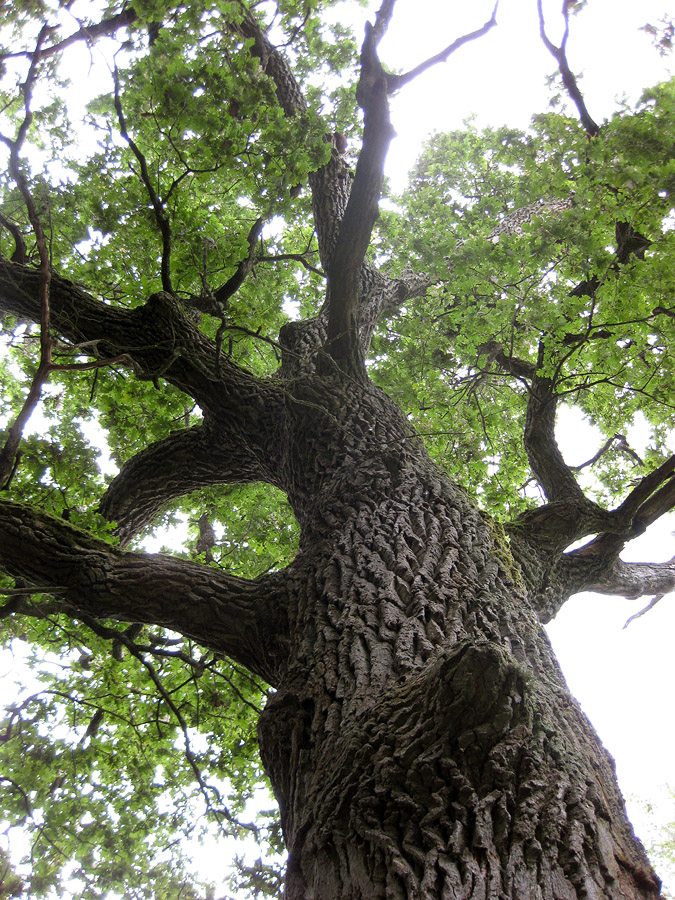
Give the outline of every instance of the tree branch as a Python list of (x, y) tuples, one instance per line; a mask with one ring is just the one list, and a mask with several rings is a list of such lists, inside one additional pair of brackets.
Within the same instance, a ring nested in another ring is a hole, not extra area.
[(599, 559), (576, 551), (567, 555), (568, 579), (573, 593), (584, 590), (607, 594), (613, 594), (633, 599), (648, 595), (663, 595), (675, 590), (675, 557), (663, 563), (625, 562), (619, 558), (612, 559), (610, 555), (602, 560), (605, 564), (601, 565)]
[(174, 432), (164, 439), (152, 444), (129, 460), (108, 488), (100, 503), (99, 511), (106, 519), (117, 522), (116, 532), (124, 544), (149, 524), (160, 510), (171, 500), (203, 487), (226, 483), (249, 483), (262, 480), (273, 483), (272, 465), (264, 467), (248, 442), (235, 432), (228, 435), (201, 425), (187, 430)]
[(532, 470), (550, 502), (567, 501), (578, 503), (585, 501), (585, 497), (561, 453), (555, 438), (555, 423), (557, 407), (557, 399), (550, 379), (535, 376), (532, 381), (528, 400), (524, 433), (524, 443), (529, 463)]
[[(313, 210), (320, 257), (324, 272), (329, 273), (345, 213), (352, 193), (352, 176), (333, 135), (329, 162), (309, 175)], [(365, 356), (375, 325), (380, 314), (424, 293), (431, 282), (428, 276), (407, 271), (399, 278), (391, 279), (377, 272), (365, 259), (358, 270), (357, 326), (361, 357)], [(248, 8), (241, 4), (242, 18), (234, 27), (238, 33), (253, 40), (252, 54), (260, 60), (262, 69), (274, 82), (279, 103), (287, 116), (302, 115), (308, 107), (288, 61), (270, 42), (261, 25)], [(314, 370), (322, 347), (326, 344), (327, 322), (325, 316), (321, 315), (314, 320), (285, 326), (283, 343), (285, 350), (283, 373)], [(393, 11), (393, 2), (384, 3), (375, 27), (380, 37)]]
[(499, 4), (499, 0), (497, 0), (490, 19), (485, 22), (479, 29), (458, 38), (439, 53), (423, 62), (408, 72), (400, 75), (388, 75), (389, 80), (392, 90), (397, 90), (417, 77), (425, 71), (437, 64), (446, 62), (449, 57), (458, 49), (465, 44), (481, 37), (497, 24), (496, 17)]
[[(19, 460), (19, 447), (25, 427), (40, 398), (43, 386), (51, 371), (50, 300), (51, 265), (47, 241), (33, 196), (20, 159), (20, 152), (33, 120), (31, 105), (33, 90), (38, 74), (40, 48), (50, 30), (44, 25), (39, 33), (25, 83), (21, 87), (25, 114), (13, 140), (0, 133), (0, 139), (9, 148), (9, 171), (23, 199), (35, 237), (40, 261), (39, 274), (39, 289), (40, 357), (38, 366), (33, 376), (30, 388), (18, 416), (8, 431), (7, 439), (0, 452), (0, 491), (8, 488), (14, 476)], [(22, 247), (15, 233), (15, 255), (22, 256)]]
[(221, 307), (227, 304), (230, 298), (236, 293), (255, 266), (255, 250), (256, 244), (262, 233), (264, 222), (264, 218), (258, 217), (252, 226), (247, 237), (248, 254), (238, 265), (234, 274), (220, 287), (214, 293), (216, 304)]
[(581, 122), (590, 138), (598, 135), (600, 131), (599, 127), (589, 114), (575, 77), (569, 67), (566, 55), (566, 46), (569, 33), (569, 11), (568, 4), (564, 2), (562, 12), (565, 22), (565, 28), (560, 47), (556, 47), (547, 36), (542, 4), (542, 0), (537, 0), (541, 37), (544, 44), (552, 55), (556, 59), (565, 89), (577, 108)]
[[(675, 505), (675, 455), (672, 455), (666, 462), (642, 479), (615, 511), (616, 518), (632, 521), (636, 517), (644, 529)], [(662, 490), (656, 490), (663, 485)]]
[[(121, 309), (97, 300), (72, 282), (52, 272), (50, 303), (53, 328), (65, 338), (77, 344), (88, 343), (92, 356), (103, 359), (126, 355), (138, 377), (157, 380), (160, 376), (194, 398), (207, 415), (211, 411), (216, 416), (229, 416), (243, 404), (262, 419), (268, 403), (280, 403), (278, 386), (245, 371), (229, 359), (224, 359), (217, 373), (215, 344), (188, 320), (177, 300), (165, 292), (152, 293), (144, 305), (131, 309)], [(0, 310), (33, 321), (39, 321), (39, 272), (34, 267), (17, 265), (0, 257)]]
[(372, 230), (379, 213), (379, 202), (383, 181), (384, 163), (390, 142), (394, 134), (389, 113), (387, 77), (377, 55), (377, 43), (383, 31), (381, 20), (388, 9), (384, 2), (374, 25), (367, 24), (361, 55), (361, 71), (356, 94), (358, 103), (364, 113), (363, 141), (347, 206), (339, 228), (337, 240), (327, 270), (328, 283), (327, 300), (328, 305), (327, 350), (332, 359), (355, 374), (363, 371), (363, 358), (358, 337), (358, 310), (361, 267), (370, 242)]
[(0, 501), (0, 567), (9, 575), (22, 578), (44, 590), (51, 586), (59, 589), (59, 601), (73, 612), (98, 619), (109, 618), (165, 627), (187, 636), (243, 665), (274, 685), (287, 654), (288, 624), (286, 618), (286, 576), (282, 573), (269, 574), (251, 581), (226, 574), (217, 569), (162, 555), (122, 552), (54, 517), (21, 504)]
[(141, 180), (145, 187), (152, 205), (155, 217), (162, 241), (161, 278), (163, 290), (170, 294), (174, 294), (171, 279), (171, 227), (164, 209), (164, 204), (154, 187), (151, 180), (146, 159), (138, 146), (128, 133), (126, 122), (122, 107), (120, 94), (119, 73), (115, 66), (114, 75), (114, 104), (118, 119), (120, 132), (121, 135), (127, 143), (139, 163)]
[(25, 242), (20, 228), (0, 213), (0, 224), (8, 230), (14, 239), (15, 245), (15, 249), (12, 255), (11, 260), (20, 264), (25, 264), (27, 261), (27, 254)]
[(629, 446), (624, 434), (616, 433), (605, 442), (593, 456), (583, 463), (570, 467), (571, 471), (576, 472), (580, 471), (592, 465), (605, 455), (615, 444), (620, 451), (628, 455), (639, 465), (643, 465), (642, 461), (637, 454)]
[[(100, 37), (111, 35), (121, 28), (133, 24), (137, 17), (135, 10), (130, 6), (121, 12), (95, 24), (83, 26), (77, 31), (57, 43), (41, 48), (39, 52), (39, 59), (47, 58), (75, 43), (83, 40), (92, 43)], [(30, 55), (27, 51), (0, 54), (0, 59), (4, 59)], [(56, 31), (56, 26), (49, 28), (49, 32)]]

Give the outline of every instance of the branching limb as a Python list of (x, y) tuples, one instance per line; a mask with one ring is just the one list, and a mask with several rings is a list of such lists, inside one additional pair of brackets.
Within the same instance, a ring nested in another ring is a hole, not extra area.
[(124, 544), (153, 520), (157, 513), (173, 499), (207, 486), (226, 483), (248, 483), (261, 480), (270, 481), (270, 468), (264, 469), (251, 447), (237, 435), (228, 436), (200, 425), (187, 430), (174, 432), (166, 438), (151, 445), (129, 460), (107, 490), (98, 509), (105, 518), (117, 523), (116, 532)]
[[(373, 25), (368, 24), (361, 52), (361, 69), (356, 96), (364, 115), (363, 142), (346, 208), (340, 224), (336, 242), (326, 267), (328, 276), (328, 301), (327, 349), (331, 357), (340, 365), (346, 364), (354, 372), (358, 373), (364, 351), (363, 330), (359, 331), (359, 309), (364, 299), (363, 283), (364, 279), (363, 264), (379, 209), (379, 201), (383, 180), (384, 163), (390, 142), (394, 134), (390, 119), (388, 96), (431, 66), (446, 59), (460, 46), (485, 34), (496, 24), (496, 6), (490, 19), (479, 29), (456, 40), (442, 52), (404, 75), (399, 76), (386, 73), (378, 57), (377, 48), (392, 18), (395, 0), (384, 0)], [(386, 301), (381, 299), (374, 307), (381, 311)]]
[[(377, 272), (373, 266), (362, 258), (354, 269), (353, 258), (348, 258), (352, 288), (350, 311), (352, 316), (356, 305), (357, 318), (352, 324), (357, 330), (360, 351), (355, 351), (357, 356), (365, 356), (374, 327), (380, 314), (424, 293), (431, 280), (425, 275), (407, 272), (398, 279), (391, 279)], [(319, 253), (324, 272), (329, 275), (340, 267), (333, 263), (339, 236), (353, 189), (352, 175), (335, 141), (331, 137), (331, 155), (327, 164), (309, 176)], [(307, 105), (287, 59), (272, 45), (256, 17), (241, 3), (242, 19), (234, 26), (240, 34), (253, 40), (252, 53), (259, 59), (264, 72), (273, 79), (280, 104), (287, 116), (300, 116), (307, 110)], [(310, 323), (297, 323), (285, 328), (287, 353), (284, 360), (285, 369), (297, 371), (299, 367), (306, 371), (314, 367), (321, 347), (326, 343), (327, 321), (323, 315)], [(384, 75), (374, 50), (392, 14), (394, 3), (386, 2), (381, 9), (365, 52), (370, 62), (370, 74)], [(369, 181), (364, 174), (368, 170), (374, 179), (378, 199), (381, 174), (373, 163), (375, 154), (370, 153), (371, 165), (366, 167), (367, 158), (361, 165), (361, 184)], [(354, 335), (348, 339), (339, 321), (333, 321), (334, 331), (343, 335), (348, 344), (354, 343)], [(354, 201), (354, 216), (358, 218), (356, 211), (369, 201), (372, 215), (373, 196), (368, 200)], [(337, 319), (350, 319), (350, 312), (343, 307)], [(385, 77), (383, 104), (386, 108), (386, 92), (391, 89)], [(343, 237), (343, 255), (347, 256), (347, 238)], [(358, 294), (355, 299), (353, 292), (355, 272)], [(368, 77), (364, 76), (362, 94)]]
[[(188, 320), (178, 302), (166, 292), (153, 293), (145, 305), (131, 310), (119, 308), (96, 300), (72, 282), (52, 273), (50, 288), (51, 319), (54, 330), (76, 345), (87, 344), (92, 355), (105, 360), (126, 355), (139, 377), (162, 377), (194, 398), (207, 415), (210, 410), (216, 416), (228, 416), (243, 403), (256, 412), (259, 427), (264, 420), (266, 405), (277, 397), (272, 385), (244, 371), (229, 359), (221, 360), (220, 372), (216, 373), (214, 343)], [(19, 265), (0, 258), (0, 310), (31, 321), (40, 321), (40, 274), (34, 267)]]
[[(32, 95), (38, 72), (40, 49), (50, 30), (44, 25), (39, 34), (25, 83), (21, 87), (25, 112), (24, 117), (13, 140), (0, 133), (0, 139), (9, 148), (9, 172), (16, 184), (23, 199), (36, 240), (40, 262), (39, 271), (39, 285), (40, 359), (25, 401), (16, 419), (8, 431), (7, 439), (0, 453), (0, 490), (8, 489), (18, 465), (18, 452), (24, 429), (41, 396), (43, 386), (49, 376), (51, 369), (50, 308), (50, 292), (51, 270), (49, 251), (45, 234), (20, 158), (20, 152), (33, 119), (31, 107)], [(15, 233), (16, 254), (22, 255), (21, 250), (25, 249)]]
[[(567, 555), (565, 562), (567, 569), (567, 576), (574, 592), (585, 590), (634, 598), (649, 595), (664, 595), (675, 590), (675, 557), (663, 563), (625, 562), (617, 557), (614, 552), (600, 553), (584, 553), (586, 547)], [(601, 545), (597, 544), (594, 548), (598, 551)]]
[(155, 217), (162, 241), (161, 278), (163, 290), (170, 294), (174, 294), (171, 279), (171, 230), (170, 223), (165, 211), (163, 202), (156, 191), (151, 179), (145, 156), (128, 132), (121, 101), (118, 69), (114, 69), (114, 102), (119, 124), (120, 133), (132, 151), (139, 164), (141, 179), (145, 187), (152, 205)]
[(77, 615), (158, 625), (183, 634), (243, 665), (274, 685), (287, 654), (286, 577), (284, 573), (269, 574), (250, 581), (225, 574), (217, 569), (162, 555), (131, 553), (120, 551), (50, 515), (21, 504), (0, 502), (0, 568), (8, 574), (44, 588), (51, 584), (60, 591), (59, 601)]
[(458, 38), (439, 53), (429, 58), (408, 72), (400, 75), (388, 75), (392, 90), (397, 90), (417, 77), (425, 71), (437, 64), (446, 62), (453, 53), (462, 46), (483, 36), (497, 24), (496, 17), (500, 0), (497, 0), (491, 16), (479, 29)]
[(219, 307), (224, 307), (232, 296), (237, 292), (256, 264), (255, 247), (262, 233), (264, 222), (263, 218), (259, 216), (253, 224), (247, 237), (248, 255), (239, 263), (235, 272), (229, 279), (214, 292), (214, 299)]
[(228, 21), (227, 25), (246, 38), (253, 39), (251, 53), (260, 60), (261, 68), (274, 82), (278, 100), (286, 116), (292, 117), (306, 112), (307, 104), (294, 75), (285, 57), (270, 41), (249, 6), (238, 0), (241, 18), (234, 24)]
[(359, 338), (364, 356), (367, 351), (374, 331), (381, 315), (396, 310), (411, 300), (425, 295), (427, 290), (433, 283), (429, 275), (423, 272), (415, 272), (411, 266), (407, 266), (399, 277), (393, 278), (371, 270), (368, 278), (362, 270), (358, 323)]
[(220, 368), (220, 357), (223, 337), (227, 328), (226, 313), (229, 306), (229, 300), (239, 289), (256, 264), (255, 250), (256, 244), (263, 230), (264, 218), (258, 217), (252, 226), (247, 237), (248, 251), (247, 256), (238, 264), (234, 274), (220, 287), (214, 293), (209, 287), (206, 278), (206, 249), (204, 261), (203, 288), (201, 297), (192, 296), (189, 301), (189, 305), (201, 311), (221, 319), (221, 324), (216, 335), (216, 357), (215, 364), (217, 374)]
[[(524, 435), (524, 444), (530, 466), (550, 503), (568, 503), (585, 506), (588, 502), (561, 453), (555, 437), (555, 424), (558, 400), (554, 387), (554, 380), (538, 375), (538, 367), (527, 361), (517, 359), (505, 353), (501, 344), (492, 341), (478, 348), (502, 369), (522, 381), (528, 387), (528, 397)], [(540, 344), (538, 365), (541, 366), (544, 348)]]
[(565, 22), (564, 32), (560, 47), (556, 47), (547, 36), (543, 9), (542, 0), (537, 0), (541, 37), (544, 44), (557, 62), (564, 86), (567, 92), (577, 108), (581, 122), (587, 133), (591, 137), (598, 136), (600, 128), (590, 115), (578, 86), (577, 81), (568, 64), (566, 53), (566, 46), (569, 34), (569, 4), (564, 1), (562, 12)]
[(570, 467), (571, 471), (576, 472), (593, 465), (608, 452), (614, 446), (629, 456), (639, 465), (643, 465), (642, 459), (630, 447), (624, 434), (616, 433), (605, 442), (593, 456), (583, 463)]
[(271, 256), (261, 255), (257, 260), (262, 263), (267, 262), (272, 263), (288, 261), (297, 261), (308, 271), (325, 279), (325, 273), (319, 268), (308, 262), (304, 253), (283, 253)]
[[(101, 37), (113, 35), (120, 29), (133, 24), (138, 17), (133, 7), (129, 6), (121, 12), (108, 18), (102, 19), (100, 22), (82, 27), (64, 39), (48, 46), (40, 48), (38, 58), (43, 59), (53, 55), (80, 41), (91, 43)], [(21, 52), (7, 53), (0, 54), (0, 59), (12, 58), (30, 55), (22, 50)], [(49, 27), (49, 34), (57, 31), (56, 27)]]
[[(605, 528), (592, 541), (568, 556), (569, 560), (585, 560), (584, 565), (614, 565), (626, 543), (642, 533), (659, 518), (675, 508), (675, 456), (671, 456), (667, 461), (640, 481), (623, 503), (609, 513)], [(644, 593), (659, 593), (655, 589)]]

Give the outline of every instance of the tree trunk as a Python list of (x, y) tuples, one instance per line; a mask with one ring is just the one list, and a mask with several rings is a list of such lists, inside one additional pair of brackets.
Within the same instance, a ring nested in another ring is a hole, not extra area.
[(289, 664), (259, 723), (260, 746), (279, 804), (289, 855), (287, 900), (342, 898), (601, 898), (656, 898), (660, 887), (628, 822), (611, 761), (567, 688), (503, 536), (435, 468), (393, 404), (374, 386), (336, 379), (296, 383), (288, 409), (293, 424), (285, 465), (288, 493), (302, 527), (301, 552), (293, 567), (296, 588), (291, 591)]

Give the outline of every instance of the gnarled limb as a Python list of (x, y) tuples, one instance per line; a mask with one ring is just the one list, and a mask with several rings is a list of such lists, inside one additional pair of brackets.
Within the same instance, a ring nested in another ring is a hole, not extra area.
[(276, 573), (249, 580), (228, 575), (221, 570), (158, 554), (131, 553), (118, 550), (57, 518), (19, 503), (0, 502), (0, 568), (12, 576), (21, 578), (45, 591), (55, 587), (64, 610), (98, 619), (110, 618), (159, 626), (175, 630), (240, 663), (273, 684), (285, 662), (287, 645), (285, 574)]
[[(216, 373), (216, 345), (185, 317), (179, 303), (166, 292), (159, 292), (150, 296), (144, 306), (133, 309), (120, 309), (97, 300), (72, 282), (53, 273), (50, 286), (51, 323), (54, 330), (76, 344), (87, 344), (93, 355), (102, 359), (126, 355), (137, 377), (156, 381), (160, 376), (195, 399), (207, 415), (209, 411), (218, 416), (227, 416), (246, 403), (247, 417), (239, 416), (242, 424), (254, 409), (259, 415), (253, 427), (260, 427), (266, 404), (279, 398), (277, 389), (266, 381), (255, 377), (225, 358)], [(32, 267), (20, 265), (0, 258), (0, 310), (31, 321), (40, 321), (39, 294), (39, 272)]]
[(128, 461), (111, 484), (102, 499), (99, 510), (104, 517), (117, 523), (116, 531), (123, 544), (151, 522), (157, 513), (171, 500), (203, 487), (226, 483), (248, 483), (264, 480), (270, 482), (272, 465), (265, 467), (246, 443), (233, 436), (228, 443), (227, 437), (214, 429), (199, 425), (187, 430), (173, 432), (166, 438), (150, 445)]

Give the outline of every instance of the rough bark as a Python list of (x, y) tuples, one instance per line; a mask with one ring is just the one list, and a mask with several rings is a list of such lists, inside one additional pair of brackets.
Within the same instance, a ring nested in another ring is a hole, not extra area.
[(528, 595), (527, 586), (500, 533), (433, 466), (402, 415), (379, 389), (336, 372), (331, 376), (298, 379), (287, 386), (284, 426), (278, 452), (278, 481), (286, 491), (302, 529), (301, 551), (290, 569), (251, 584), (181, 561), (115, 551), (60, 522), (10, 503), (1, 503), (2, 567), (32, 583), (56, 588), (64, 609), (93, 616), (163, 624), (228, 654), (272, 682), (277, 689), (260, 720), (261, 754), (278, 798), (289, 855), (286, 898), (496, 898), (657, 897), (659, 884), (627, 822), (612, 763), (567, 690)]
[[(364, 146), (353, 184), (338, 151), (310, 180), (321, 260), (329, 280), (326, 301), (317, 318), (281, 329), (282, 366), (272, 379), (257, 378), (233, 364), (190, 322), (171, 293), (159, 292), (131, 312), (103, 304), (54, 272), (50, 286), (53, 330), (99, 359), (122, 356), (137, 377), (168, 381), (200, 403), (204, 425), (168, 436), (129, 461), (102, 500), (101, 510), (128, 538), (172, 498), (209, 484), (263, 480), (285, 490), (301, 529), (300, 553), (288, 569), (250, 582), (180, 560), (119, 551), (23, 504), (0, 501), (0, 568), (55, 598), (73, 616), (152, 623), (176, 630), (248, 667), (276, 688), (260, 720), (260, 748), (279, 803), (289, 854), (287, 900), (406, 898), (421, 900), (655, 898), (660, 887), (627, 820), (610, 759), (567, 689), (541, 625), (573, 591), (591, 585), (666, 583), (675, 577), (674, 565), (636, 572), (618, 559), (619, 548), (652, 516), (672, 504), (672, 464), (649, 477), (613, 512), (587, 502), (554, 445), (555, 386), (497, 348), (492, 360), (531, 387), (525, 438), (530, 463), (550, 502), (511, 525), (506, 536), (433, 466), (400, 410), (368, 380), (363, 360), (379, 314), (424, 291), (428, 279), (407, 271), (396, 280), (376, 271), (364, 258), (377, 210), (384, 155), (391, 135), (386, 96), (410, 76), (387, 76), (375, 51), (395, 3), (385, 0), (364, 45), (359, 99), (365, 114)], [(305, 102), (283, 55), (271, 45), (253, 13), (245, 8), (235, 27), (252, 45), (287, 117), (303, 112)], [(0, 309), (39, 322), (39, 274), (24, 262), (0, 260)], [(564, 554), (572, 539), (600, 532), (583, 550)], [(248, 255), (226, 293), (248, 275)], [(492, 26), (494, 17), (481, 30), (454, 43), (436, 58)]]
[(288, 492), (303, 528), (303, 578), (292, 598), (289, 613), (292, 638), (288, 670), (260, 721), (261, 750), (279, 802), (290, 856), (286, 897), (294, 898), (656, 897), (659, 885), (632, 835), (614, 779), (612, 763), (567, 690), (516, 567), (496, 535), (463, 494), (440, 477), (387, 399), (369, 385), (354, 399), (355, 386), (333, 382), (325, 399), (323, 424), (302, 402), (294, 410), (295, 451), (306, 461)]

